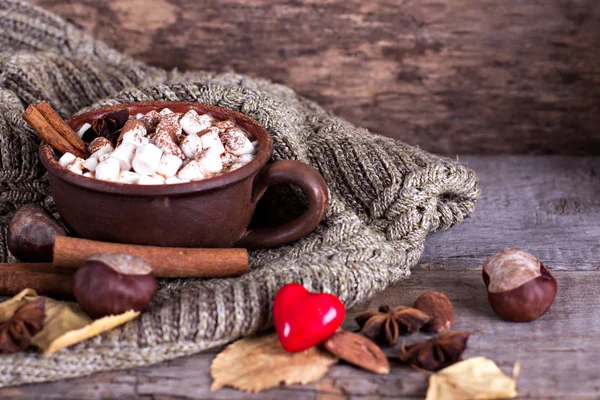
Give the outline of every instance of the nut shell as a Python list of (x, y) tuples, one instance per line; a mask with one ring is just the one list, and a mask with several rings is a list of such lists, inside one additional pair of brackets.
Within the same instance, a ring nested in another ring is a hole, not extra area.
[(74, 275), (73, 294), (83, 309), (93, 318), (98, 318), (108, 315), (116, 315), (131, 310), (143, 312), (147, 309), (153, 296), (157, 290), (157, 281), (152, 273), (142, 274), (125, 274), (116, 271), (104, 262), (92, 259), (87, 261)]
[(441, 333), (449, 331), (454, 321), (454, 312), (452, 304), (449, 298), (443, 292), (426, 292), (417, 298), (413, 306), (415, 308), (430, 316), (431, 320), (422, 327), (422, 330), (430, 332)]
[[(517, 322), (528, 322), (536, 320), (545, 314), (551, 306), (554, 300), (557, 290), (557, 283), (553, 276), (540, 264), (541, 275), (516, 288), (509, 291), (498, 293), (488, 293), (488, 300), (494, 312), (502, 318), (506, 320)], [(486, 286), (489, 285), (489, 277), (484, 271), (483, 276)]]
[(494, 312), (504, 319), (517, 322), (529, 322), (537, 319), (546, 313), (554, 301), (557, 290), (557, 283), (548, 270), (544, 268), (540, 261), (528, 252), (518, 249), (507, 249), (493, 254), (483, 265), (482, 276), (488, 292), (488, 300)]
[(59, 223), (40, 206), (36, 204), (29, 204), (20, 208), (13, 216), (9, 224), (7, 232), (7, 246), (12, 255), (22, 262), (51, 262), (53, 249), (54, 238), (57, 236), (64, 236), (68, 233)]

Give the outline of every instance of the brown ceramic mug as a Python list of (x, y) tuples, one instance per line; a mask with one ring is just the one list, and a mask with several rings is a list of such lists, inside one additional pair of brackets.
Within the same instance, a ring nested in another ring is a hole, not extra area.
[[(87, 122), (91, 123), (105, 113), (125, 108), (133, 115), (167, 107), (176, 113), (193, 109), (200, 113), (207, 113), (219, 120), (232, 119), (251, 134), (259, 141), (260, 147), (255, 159), (241, 168), (209, 179), (177, 184), (151, 185), (134, 185), (103, 181), (75, 174), (60, 166), (51, 148), (43, 142), (40, 148), (40, 159), (48, 171), (50, 187), (58, 212), (67, 224), (81, 237), (94, 240), (123, 243), (176, 247), (230, 247), (265, 248), (292, 242), (311, 232), (321, 221), (327, 205), (327, 186), (319, 172), (307, 164), (297, 161), (277, 161), (267, 165), (273, 150), (271, 136), (262, 126), (248, 116), (228, 109), (191, 102), (165, 102), (132, 103), (98, 109), (71, 118), (67, 122), (74, 130)], [(258, 202), (268, 187), (284, 183), (298, 185), (308, 199), (308, 209), (295, 220), (276, 227), (247, 229)]]

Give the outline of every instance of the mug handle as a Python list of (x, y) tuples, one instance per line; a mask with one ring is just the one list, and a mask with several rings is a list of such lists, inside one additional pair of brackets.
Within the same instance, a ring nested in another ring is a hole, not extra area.
[(318, 171), (309, 165), (299, 161), (283, 160), (267, 165), (259, 174), (254, 182), (252, 197), (252, 202), (256, 203), (261, 199), (269, 186), (288, 183), (298, 186), (308, 199), (308, 208), (304, 213), (294, 220), (275, 227), (270, 227), (251, 229), (235, 244), (236, 247), (255, 248), (267, 248), (289, 243), (297, 240), (314, 230), (322, 219), (326, 210), (328, 198), (328, 189), (325, 181)]

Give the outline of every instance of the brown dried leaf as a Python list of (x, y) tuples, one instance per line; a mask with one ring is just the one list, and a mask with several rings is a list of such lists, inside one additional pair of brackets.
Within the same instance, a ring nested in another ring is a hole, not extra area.
[(349, 363), (369, 371), (379, 374), (388, 374), (390, 370), (389, 363), (384, 353), (374, 342), (363, 336), (350, 332), (341, 331), (335, 333), (323, 343), (324, 347), (331, 353)]
[(329, 353), (316, 347), (297, 353), (288, 353), (280, 345), (277, 335), (273, 334), (244, 338), (228, 346), (214, 358), (211, 364), (211, 375), (213, 379), (210, 391), (215, 391), (227, 386), (248, 392), (258, 392), (281, 385), (304, 384), (320, 379), (326, 374), (331, 366), (337, 363), (338, 359)]
[(26, 348), (31, 344), (32, 337), (42, 330), (44, 325), (45, 309), (45, 298), (41, 297), (31, 302), (23, 304), (18, 308), (9, 321), (3, 322), (0, 326), (0, 352), (7, 354), (11, 354)]
[(454, 363), (459, 360), (466, 347), (466, 344), (470, 334), (469, 332), (449, 332), (428, 340), (413, 343), (408, 346), (403, 346), (403, 353), (397, 358), (406, 363), (430, 371), (436, 371)]
[(519, 371), (519, 363), (515, 364), (512, 377), (505, 375), (492, 360), (482, 357), (475, 357), (457, 363), (431, 375), (426, 400), (451, 400), (474, 399), (497, 399), (514, 398), (518, 396), (516, 388)]

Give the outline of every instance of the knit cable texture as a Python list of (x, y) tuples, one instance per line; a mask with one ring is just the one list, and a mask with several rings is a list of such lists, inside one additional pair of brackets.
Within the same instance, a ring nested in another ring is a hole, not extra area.
[[(319, 170), (329, 185), (330, 199), (324, 220), (313, 233), (292, 244), (273, 249), (255, 251), (250, 254), (250, 271), (242, 277), (225, 279), (185, 279), (163, 280), (149, 311), (123, 326), (46, 358), (33, 351), (0, 356), (0, 386), (53, 380), (86, 375), (100, 371), (148, 365), (194, 353), (269, 327), (271, 302), (278, 289), (287, 282), (300, 282), (310, 290), (334, 293), (350, 308), (408, 275), (422, 253), (425, 238), (430, 232), (448, 228), (469, 216), (479, 195), (477, 180), (473, 171), (451, 160), (433, 155), (389, 138), (374, 135), (330, 114), (285, 86), (233, 73), (163, 71), (136, 61), (95, 40), (55, 15), (21, 1), (0, 0), (0, 262), (15, 261), (6, 249), (6, 227), (11, 216), (22, 204), (38, 203), (55, 213), (46, 174), (37, 157), (38, 138), (21, 118), (25, 105), (46, 99), (64, 118), (95, 107), (135, 101), (164, 100), (196, 101), (240, 111), (257, 120), (272, 134), (274, 143), (273, 160), (292, 159), (308, 163)], [(275, 222), (298, 211), (304, 199), (294, 187), (282, 187), (270, 191), (262, 206)]]

